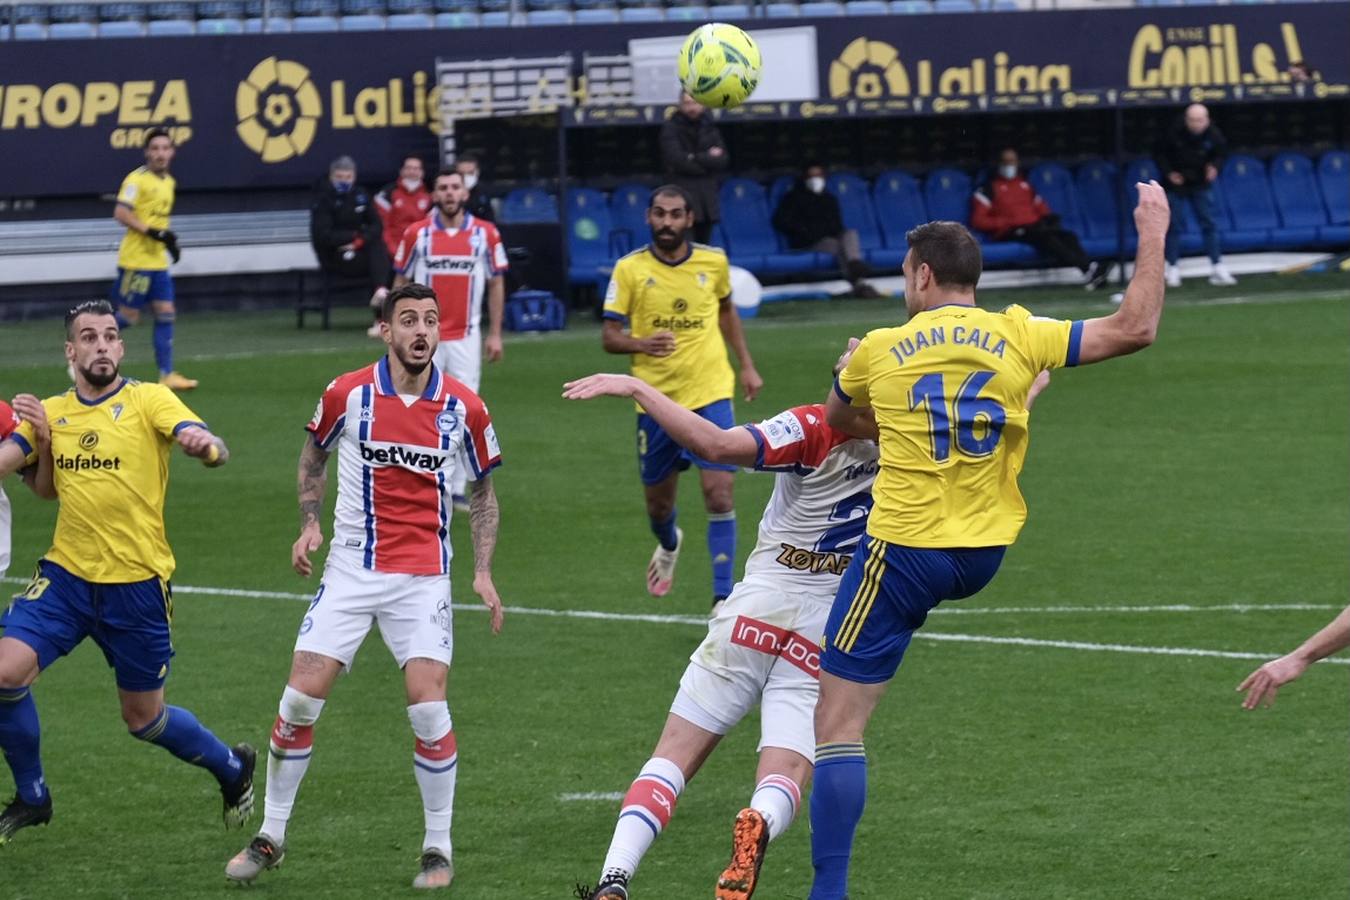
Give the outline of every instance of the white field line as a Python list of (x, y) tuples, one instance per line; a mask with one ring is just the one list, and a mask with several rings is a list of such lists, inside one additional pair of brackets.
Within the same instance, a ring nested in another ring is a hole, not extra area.
[(589, 791), (588, 792), (563, 793), (558, 795), (558, 801), (563, 802), (593, 802), (597, 801), (612, 802), (621, 801), (626, 795), (622, 792)]
[[(928, 640), (1134, 654), (1242, 659), (1272, 659), (1282, 654), (1098, 643), (990, 635), (972, 635), (920, 630), (915, 637)], [(1333, 610), (1340, 608), (1327, 604), (1230, 604), (1219, 606), (1166, 605), (1146, 606), (1092, 606), (1014, 607), (960, 610), (968, 614), (984, 611), (1028, 615), (1040, 613), (1107, 613), (1153, 612), (1160, 613)], [(585, 610), (568, 610), (507, 606), (504, 611), (517, 615), (695, 626), (706, 626), (707, 620), (702, 616), (619, 613)], [(174, 586), (175, 594), (252, 599), (268, 599), (309, 602), (312, 594), (191, 586)], [(480, 604), (452, 604), (453, 610), (468, 612), (485, 610)], [(1331, 658), (1323, 661), (1335, 664), (1350, 665), (1350, 658)], [(0, 578), (1, 583), (26, 584), (26, 579)], [(958, 608), (950, 608), (945, 612), (956, 612)], [(934, 610), (934, 615), (945, 611)]]

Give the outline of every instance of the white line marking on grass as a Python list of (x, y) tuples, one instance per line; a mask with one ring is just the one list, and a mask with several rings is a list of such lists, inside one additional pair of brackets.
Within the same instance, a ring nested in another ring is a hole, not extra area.
[(1292, 603), (1288, 604), (1238, 604), (1204, 605), (1181, 604), (1149, 605), (1010, 607), (993, 606), (983, 607), (964, 607), (958, 604), (948, 606), (940, 606), (929, 615), (962, 615), (1035, 614), (1039, 613), (1056, 614), (1091, 613), (1168, 613), (1294, 611), (1338, 610), (1344, 608), (1333, 604)]
[(621, 801), (626, 795), (621, 792), (613, 792), (591, 791), (592, 792), (564, 793), (558, 795), (558, 801), (563, 802), (586, 802), (601, 801), (610, 802)]
[[(1084, 651), (1240, 659), (1274, 659), (1282, 654), (1098, 643), (1005, 636), (961, 634), (920, 630), (914, 634), (917, 638), (939, 641), (1052, 648)], [(1013, 607), (960, 610), (956, 607), (935, 610), (934, 614), (944, 612), (1006, 612), (1026, 615), (1044, 612), (1063, 613), (1076, 612), (1099, 613), (1135, 612), (1268, 611), (1340, 609), (1331, 604), (1230, 604), (1216, 607), (1181, 605), (1150, 606), (1036, 607)], [(586, 610), (563, 610), (529, 607), (506, 606), (504, 612), (520, 615), (658, 624), (671, 624), (706, 627), (707, 620), (704, 616), (621, 613)], [(309, 602), (314, 595), (301, 593), (175, 585), (175, 594)], [(486, 611), (482, 605), (456, 603), (451, 606), (456, 611)], [(1350, 666), (1350, 658), (1333, 658), (1322, 661)], [(0, 581), (25, 585), (28, 580), (10, 577)]]

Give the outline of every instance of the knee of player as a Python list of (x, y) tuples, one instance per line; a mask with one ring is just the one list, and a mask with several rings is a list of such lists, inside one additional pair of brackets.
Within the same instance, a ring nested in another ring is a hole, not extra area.
[(705, 488), (704, 493), (705, 508), (707, 512), (717, 514), (730, 513), (734, 511), (734, 496), (732, 484), (728, 483)]
[(675, 511), (675, 503), (673, 499), (659, 498), (648, 497), (646, 501), (647, 510), (649, 517), (660, 522), (666, 522)]
[(122, 704), (121, 715), (129, 733), (140, 740), (153, 740), (157, 735), (152, 727), (163, 718), (164, 709), (163, 705), (159, 703), (150, 704), (136, 701), (127, 701)]

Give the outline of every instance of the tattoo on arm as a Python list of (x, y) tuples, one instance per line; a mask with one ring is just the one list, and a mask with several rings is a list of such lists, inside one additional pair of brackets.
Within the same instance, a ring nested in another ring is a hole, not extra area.
[(470, 523), (475, 559), (475, 572), (490, 572), (492, 559), (497, 541), (499, 522), (499, 508), (490, 476), (486, 476), (472, 484), (470, 502)]
[(316, 446), (311, 438), (307, 437), (300, 456), (298, 476), (298, 493), (300, 509), (300, 525), (302, 530), (310, 524), (319, 520), (326, 491), (328, 452)]

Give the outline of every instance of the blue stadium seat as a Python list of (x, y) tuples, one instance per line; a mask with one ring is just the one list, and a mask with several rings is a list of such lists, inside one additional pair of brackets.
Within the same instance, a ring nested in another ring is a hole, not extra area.
[(192, 4), (184, 2), (158, 2), (148, 4), (146, 11), (146, 17), (151, 21), (183, 21), (194, 22), (197, 16), (196, 11)]
[(750, 18), (751, 14), (750, 5), (745, 3), (723, 3), (709, 5), (709, 15), (715, 21), (727, 21)]
[(630, 23), (665, 22), (665, 13), (663, 9), (658, 7), (625, 7), (620, 9), (620, 21)]
[(775, 211), (784, 194), (790, 190), (797, 180), (797, 176), (791, 175), (780, 175), (770, 183), (767, 194), (768, 204), (771, 212)]
[(882, 172), (876, 179), (873, 186), (873, 201), (885, 246), (904, 254), (907, 250), (906, 233), (910, 228), (929, 221), (922, 194), (917, 181), (907, 173), (897, 170)]
[(745, 178), (729, 178), (723, 184), (720, 191), (722, 224), (729, 242), (728, 248), (733, 264), (758, 272), (786, 273), (811, 271), (815, 266), (814, 254), (785, 252), (780, 251), (779, 239), (771, 224), (771, 216), (764, 188), (756, 182)]
[(556, 223), (560, 220), (556, 197), (552, 194), (538, 188), (518, 188), (509, 192), (504, 199), (501, 211), (501, 218), (504, 223), (524, 224), (529, 223)]
[(565, 9), (545, 9), (541, 10), (530, 10), (525, 13), (525, 24), (539, 26), (549, 26), (570, 24), (572, 16), (570, 11)]
[[(1127, 236), (1131, 247), (1137, 246), (1137, 235), (1133, 219), (1133, 210), (1138, 203), (1137, 183), (1155, 180), (1162, 184), (1162, 177), (1154, 160), (1147, 158), (1138, 158), (1127, 163), (1121, 178), (1123, 191), (1129, 206), (1129, 212), (1126, 216)], [(1191, 204), (1186, 202), (1181, 208), (1180, 249), (1183, 256), (1202, 252), (1204, 248), (1203, 238)], [(1224, 220), (1221, 202), (1216, 190), (1216, 222), (1222, 230)]]
[(807, 0), (800, 4), (800, 12), (803, 17), (842, 17), (844, 13), (844, 7), (842, 3), (834, 0)]
[(429, 13), (414, 13), (391, 13), (386, 18), (387, 28), (391, 30), (416, 30), (429, 29), (435, 27), (435, 17)]
[[(797, 180), (797, 176), (791, 175), (783, 175), (776, 178), (771, 182), (767, 192), (768, 207), (772, 221), (772, 216), (776, 211), (784, 195), (793, 187)], [(779, 234), (779, 253), (790, 254), (795, 258), (803, 254), (811, 256), (817, 269), (829, 269), (835, 266), (834, 258), (826, 254), (793, 250), (789, 248), (785, 237)]]
[(356, 15), (344, 15), (339, 18), (339, 29), (344, 32), (355, 31), (378, 31), (387, 29), (387, 21), (385, 16), (373, 14), (360, 14)]
[[(1221, 178), (1222, 188), (1231, 218), (1232, 231), (1224, 236), (1226, 247), (1231, 233), (1234, 237), (1235, 249), (1274, 246), (1289, 248), (1315, 245), (1318, 239), (1316, 225), (1304, 226), (1281, 224), (1264, 163), (1250, 156), (1234, 155), (1226, 159)], [(1266, 243), (1256, 243), (1256, 232), (1266, 232)]]
[(598, 8), (577, 9), (574, 15), (574, 21), (578, 24), (612, 24), (620, 21), (618, 10), (612, 7), (604, 8)]
[(852, 173), (834, 173), (827, 178), (827, 186), (839, 202), (841, 214), (845, 227), (857, 231), (860, 246), (869, 262), (875, 266), (886, 268), (898, 268), (903, 260), (904, 252), (885, 246), (882, 233), (872, 201), (872, 191), (866, 180)]
[(1021, 7), (1018, 5), (1017, 0), (994, 0), (989, 8), (995, 11), (1020, 11)]
[(702, 4), (682, 4), (672, 3), (666, 7), (666, 22), (700, 22), (707, 21), (709, 17), (709, 11), (707, 6)]
[(1331, 225), (1350, 225), (1350, 152), (1338, 150), (1324, 153), (1318, 162), (1317, 169), (1318, 180)]
[(932, 5), (930, 0), (890, 0), (889, 9), (891, 14), (922, 14), (932, 12)]
[[(147, 32), (149, 36), (194, 36), (197, 32), (197, 23), (192, 21), (171, 20), (153, 20), (147, 23)], [(241, 32), (242, 24), (237, 21), (233, 20)], [(209, 33), (221, 33), (219, 32), (205, 32)]]
[(295, 33), (322, 33), (335, 32), (339, 30), (339, 21), (337, 16), (315, 15), (307, 15), (305, 16), (297, 16), (292, 19), (292, 28)]
[(651, 188), (642, 184), (627, 183), (616, 186), (611, 192), (610, 209), (613, 232), (612, 238), (616, 255), (622, 255), (648, 242), (651, 233), (645, 219)]
[(801, 13), (798, 4), (794, 2), (770, 2), (763, 5), (764, 12), (766, 17), (779, 19), (786, 18), (795, 18), (800, 17)]
[(977, 10), (974, 0), (934, 0), (933, 11), (940, 13), (957, 13), (976, 12)]
[(961, 170), (940, 168), (932, 171), (925, 180), (924, 189), (925, 206), (932, 220), (948, 220), (968, 224), (972, 189), (971, 177)]
[(98, 37), (117, 38), (145, 37), (147, 33), (146, 23), (137, 21), (113, 21), (97, 23), (97, 33)]
[(119, 22), (128, 21), (139, 22), (144, 20), (146, 16), (146, 9), (143, 4), (131, 2), (122, 2), (118, 3), (103, 3), (98, 6), (98, 21), (103, 22)]
[(271, 33), (289, 33), (293, 31), (293, 19), (274, 16), (265, 20), (260, 18), (248, 18), (244, 20), (244, 34)]
[[(1080, 236), (1084, 247), (1090, 256), (1105, 256), (1118, 252), (1120, 180), (1114, 163), (1102, 160), (1093, 160), (1082, 164), (1075, 175), (1080, 218), (1084, 231)], [(1133, 235), (1128, 233), (1124, 249), (1127, 254), (1132, 254), (1136, 243)]]
[[(195, 5), (194, 12), (199, 21), (203, 19), (223, 19), (227, 18), (242, 19), (246, 14), (246, 6), (243, 0), (206, 0)], [(255, 15), (261, 16), (261, 3), (258, 3)], [(151, 7), (152, 11), (156, 4)]]
[(475, 12), (439, 12), (434, 17), (435, 27), (439, 29), (461, 29), (479, 27), (479, 15)]
[(97, 31), (95, 23), (89, 22), (55, 22), (48, 26), (47, 35), (52, 39), (88, 39), (97, 37)]
[(45, 40), (48, 36), (48, 26), (44, 24), (31, 22), (29, 23), (19, 23), (14, 26), (14, 31), (13, 36), (15, 40)]
[(1072, 176), (1068, 169), (1057, 163), (1049, 162), (1035, 166), (1027, 174), (1028, 180), (1036, 191), (1049, 206), (1053, 212), (1059, 215), (1063, 226), (1082, 236), (1083, 230), (1076, 191)]
[(424, 14), (429, 15), (437, 11), (435, 3), (431, 0), (387, 0), (384, 4), (384, 10), (388, 15), (403, 14)]
[(1283, 228), (1311, 228), (1316, 231), (1318, 243), (1328, 243), (1323, 233), (1328, 225), (1327, 214), (1311, 161), (1304, 154), (1291, 152), (1279, 154), (1271, 160), (1268, 173), (1273, 197)]
[(887, 15), (890, 11), (889, 5), (886, 0), (844, 0), (845, 15), (854, 16)]
[(434, 11), (437, 13), (472, 13), (476, 14), (479, 10), (478, 0), (435, 0), (434, 5)]
[(615, 253), (611, 240), (613, 224), (608, 202), (601, 192), (587, 188), (570, 189), (566, 195), (569, 263), (569, 283), (576, 285), (597, 283), (600, 267), (610, 265), (619, 254)]

